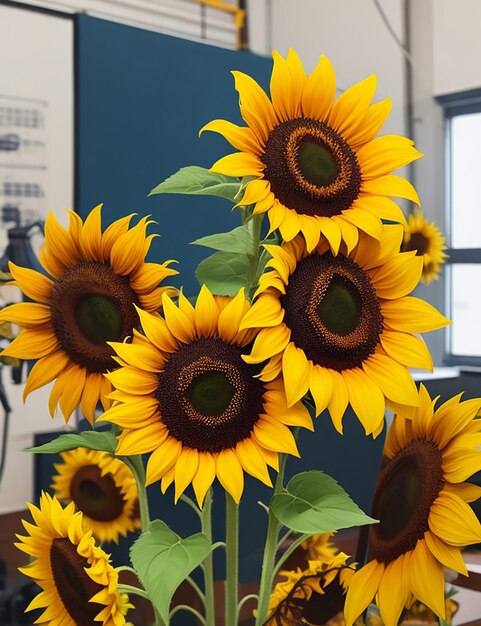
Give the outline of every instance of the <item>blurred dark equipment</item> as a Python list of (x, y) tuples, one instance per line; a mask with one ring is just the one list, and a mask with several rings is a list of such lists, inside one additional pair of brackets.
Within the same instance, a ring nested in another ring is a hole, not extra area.
[(33, 249), (30, 240), (33, 232), (37, 227), (43, 233), (44, 221), (35, 221), (26, 225), (21, 226), (21, 215), (18, 208), (11, 205), (3, 206), (0, 219), (3, 224), (9, 224), (13, 222), (14, 226), (7, 228), (8, 244), (0, 260), (0, 271), (8, 272), (8, 262), (11, 261), (17, 265), (45, 273)]

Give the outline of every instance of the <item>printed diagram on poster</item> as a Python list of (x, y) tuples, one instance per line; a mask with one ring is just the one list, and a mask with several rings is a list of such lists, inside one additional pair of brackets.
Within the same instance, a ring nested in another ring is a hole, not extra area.
[[(4, 250), (8, 244), (8, 230), (12, 225), (26, 227), (40, 222), (45, 212), (45, 204), (48, 170), (48, 146), (47, 142), (48, 122), (48, 105), (47, 101), (0, 95), (0, 250)], [(32, 233), (34, 247), (39, 247), (41, 237)], [(0, 270), (7, 271), (3, 257), (0, 263)]]

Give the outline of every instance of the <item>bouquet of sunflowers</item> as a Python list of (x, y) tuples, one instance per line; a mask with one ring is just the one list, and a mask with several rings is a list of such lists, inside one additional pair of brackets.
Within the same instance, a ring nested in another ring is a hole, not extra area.
[[(422, 156), (409, 139), (394, 135), (376, 137), (392, 107), (389, 99), (372, 104), (377, 82), (372, 75), (336, 97), (335, 71), (324, 56), (309, 76), (292, 49), (285, 58), (275, 52), (269, 97), (250, 76), (233, 71), (244, 127), (216, 119), (201, 130), (219, 133), (236, 149), (207, 170), (195, 166), (183, 168), (150, 192), (204, 194), (224, 197), (236, 206), (242, 223), (232, 231), (196, 241), (215, 250), (196, 270), (201, 287), (196, 298), (168, 286), (173, 261), (147, 262), (152, 222), (129, 215), (102, 229), (100, 206), (84, 220), (72, 211), (67, 229), (49, 215), (40, 259), (46, 274), (11, 265), (13, 279), (31, 301), (12, 305), (0, 312), (0, 320), (16, 323), (23, 329), (2, 355), (36, 360), (25, 385), (25, 396), (54, 380), (49, 405), (52, 417), (58, 407), (67, 422), (77, 407), (93, 428), (85, 433), (61, 435), (35, 452), (61, 452), (51, 496), (44, 492), (17, 544), (32, 560), (21, 570), (41, 588), (28, 609), (43, 609), (37, 624), (123, 626), (138, 596), (151, 602), (156, 626), (168, 626), (175, 613), (190, 612), (203, 626), (216, 626), (212, 551), (225, 552), (225, 626), (237, 626), (241, 607), (250, 600), (256, 625), (321, 624), (343, 611), (346, 626), (360, 619), (374, 601), (385, 626), (397, 626), (404, 611), (419, 601), (441, 620), (446, 620), (445, 567), (466, 574), (461, 547), (481, 541), (481, 526), (468, 503), (478, 498), (481, 490), (467, 481), (481, 466), (480, 399), (461, 401), (461, 394), (437, 406), (424, 386), (416, 387), (409, 368), (433, 369), (430, 353), (419, 333), (442, 328), (450, 322), (429, 304), (410, 295), (423, 275), (423, 250), (413, 247), (416, 237), (405, 237), (406, 219), (391, 196), (419, 203), (415, 189), (405, 178), (391, 173)], [(349, 404), (369, 437), (377, 437), (384, 429), (386, 407), (396, 414), (388, 433), (370, 518), (363, 513), (335, 480), (318, 469), (302, 472), (285, 484), (284, 472), (289, 456), (299, 456), (296, 440), (299, 429), (314, 430), (315, 419), (331, 419), (340, 436)], [(257, 594), (238, 597), (238, 508), (243, 496), (245, 473), (272, 487)], [(200, 532), (183, 538), (161, 520), (151, 520), (145, 487), (160, 482), (160, 491), (188, 504), (198, 514)], [(330, 542), (335, 531), (356, 526), (368, 528), (368, 548), (356, 563)], [(131, 567), (115, 568), (99, 543), (141, 529), (130, 550)], [(226, 495), (226, 541), (212, 541), (212, 485), (218, 480)], [(172, 606), (172, 596), (181, 583), (190, 585), (195, 602)], [(118, 582), (122, 570), (135, 574), (135, 585)], [(295, 551), (305, 559), (296, 569), (288, 566)], [(441, 240), (435, 262), (444, 260)]]

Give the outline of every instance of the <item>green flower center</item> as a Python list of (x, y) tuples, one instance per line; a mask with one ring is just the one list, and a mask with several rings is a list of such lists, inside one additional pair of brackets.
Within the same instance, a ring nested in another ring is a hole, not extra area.
[(374, 353), (383, 329), (383, 320), (379, 300), (368, 273), (351, 259), (340, 254), (334, 257), (329, 251), (321, 255), (314, 253), (299, 261), (286, 286), (286, 292), (279, 299), (285, 312), (284, 322), (291, 332), (291, 339), (297, 347), (303, 350), (307, 358), (317, 365), (339, 371), (355, 367), (361, 367), (364, 360)]
[(118, 303), (114, 300), (104, 296), (92, 294), (88, 294), (80, 297), (78, 301), (75, 313), (76, 320), (79, 327), (86, 339), (97, 345), (102, 345), (109, 341), (117, 341), (121, 335), (122, 325), (122, 321), (120, 309)]
[(317, 313), (324, 326), (331, 332), (342, 336), (347, 335), (355, 330), (359, 325), (361, 309), (361, 303), (358, 294), (343, 280), (339, 277), (334, 277), (331, 282), (317, 307)]
[(381, 562), (388, 563), (416, 547), (417, 542), (429, 528), (428, 520), (431, 507), (438, 496), (444, 484), (442, 465), (442, 455), (435, 442), (425, 439), (416, 439), (411, 441), (391, 459), (386, 460), (379, 475), (373, 502), (372, 514), (380, 523), (371, 527), (369, 543), (371, 557)]
[(415, 250), (417, 256), (422, 256), (428, 251), (429, 247), (429, 240), (424, 234), (417, 232), (419, 233), (412, 233), (410, 238), (408, 242), (402, 246), (402, 252)]
[(115, 367), (112, 357), (114, 353), (107, 341), (123, 341), (133, 335), (133, 329), (140, 325), (134, 304), (140, 304), (136, 293), (130, 286), (129, 277), (116, 274), (108, 263), (80, 261), (71, 267), (53, 283), (51, 303), (52, 324), (59, 343), (70, 359), (88, 371), (103, 373)]
[(123, 511), (124, 505), (124, 499), (119, 487), (116, 484), (111, 474), (102, 475), (99, 467), (95, 465), (87, 465), (82, 467), (77, 471), (72, 479), (70, 487), (71, 497), (76, 504), (76, 508), (92, 519), (101, 522), (110, 522), (120, 517)]
[(330, 150), (322, 144), (305, 141), (299, 146), (298, 155), (298, 166), (300, 171), (306, 180), (313, 185), (321, 186), (328, 186), (336, 181), (339, 173), (339, 168)]
[(264, 178), (269, 182), (272, 193), (284, 206), (302, 215), (332, 217), (351, 207), (360, 194), (362, 180), (361, 170), (355, 153), (344, 138), (326, 123), (310, 118), (294, 118), (280, 123), (273, 128), (268, 137), (261, 159), (264, 165)]
[(191, 383), (187, 389), (186, 394), (195, 410), (212, 417), (220, 415), (229, 407), (236, 390), (227, 377), (223, 372), (206, 372), (196, 377)]
[(217, 337), (201, 337), (183, 346), (170, 355), (163, 371), (158, 374), (158, 387), (156, 393), (163, 424), (168, 428), (170, 435), (184, 445), (202, 452), (216, 452), (236, 446), (238, 442), (249, 437), (263, 410), (264, 385), (257, 377), (261, 368), (245, 363), (241, 356), (247, 351), (238, 345), (228, 343)]
[(88, 601), (101, 590), (102, 586), (94, 582), (84, 570), (90, 566), (87, 559), (78, 554), (77, 547), (67, 538), (54, 538), (50, 548), (50, 565), (57, 593), (66, 611), (78, 626), (96, 626), (95, 618), (104, 606)]

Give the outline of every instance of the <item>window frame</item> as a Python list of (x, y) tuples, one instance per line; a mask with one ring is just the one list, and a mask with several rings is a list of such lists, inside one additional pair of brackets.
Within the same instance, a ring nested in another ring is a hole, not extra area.
[[(445, 309), (449, 318), (452, 316), (452, 266), (463, 264), (479, 264), (481, 272), (481, 246), (477, 248), (453, 248), (451, 243), (452, 235), (452, 218), (453, 214), (451, 185), (452, 167), (452, 122), (455, 117), (477, 113), (481, 113), (481, 88), (474, 89), (436, 97), (436, 101), (440, 104), (444, 112), (445, 132), (445, 214), (447, 253), (444, 297), (445, 301)], [(470, 368), (481, 369), (481, 356), (454, 354), (452, 350), (452, 326), (449, 326), (445, 334), (444, 355), (443, 361), (447, 365), (466, 366)]]

